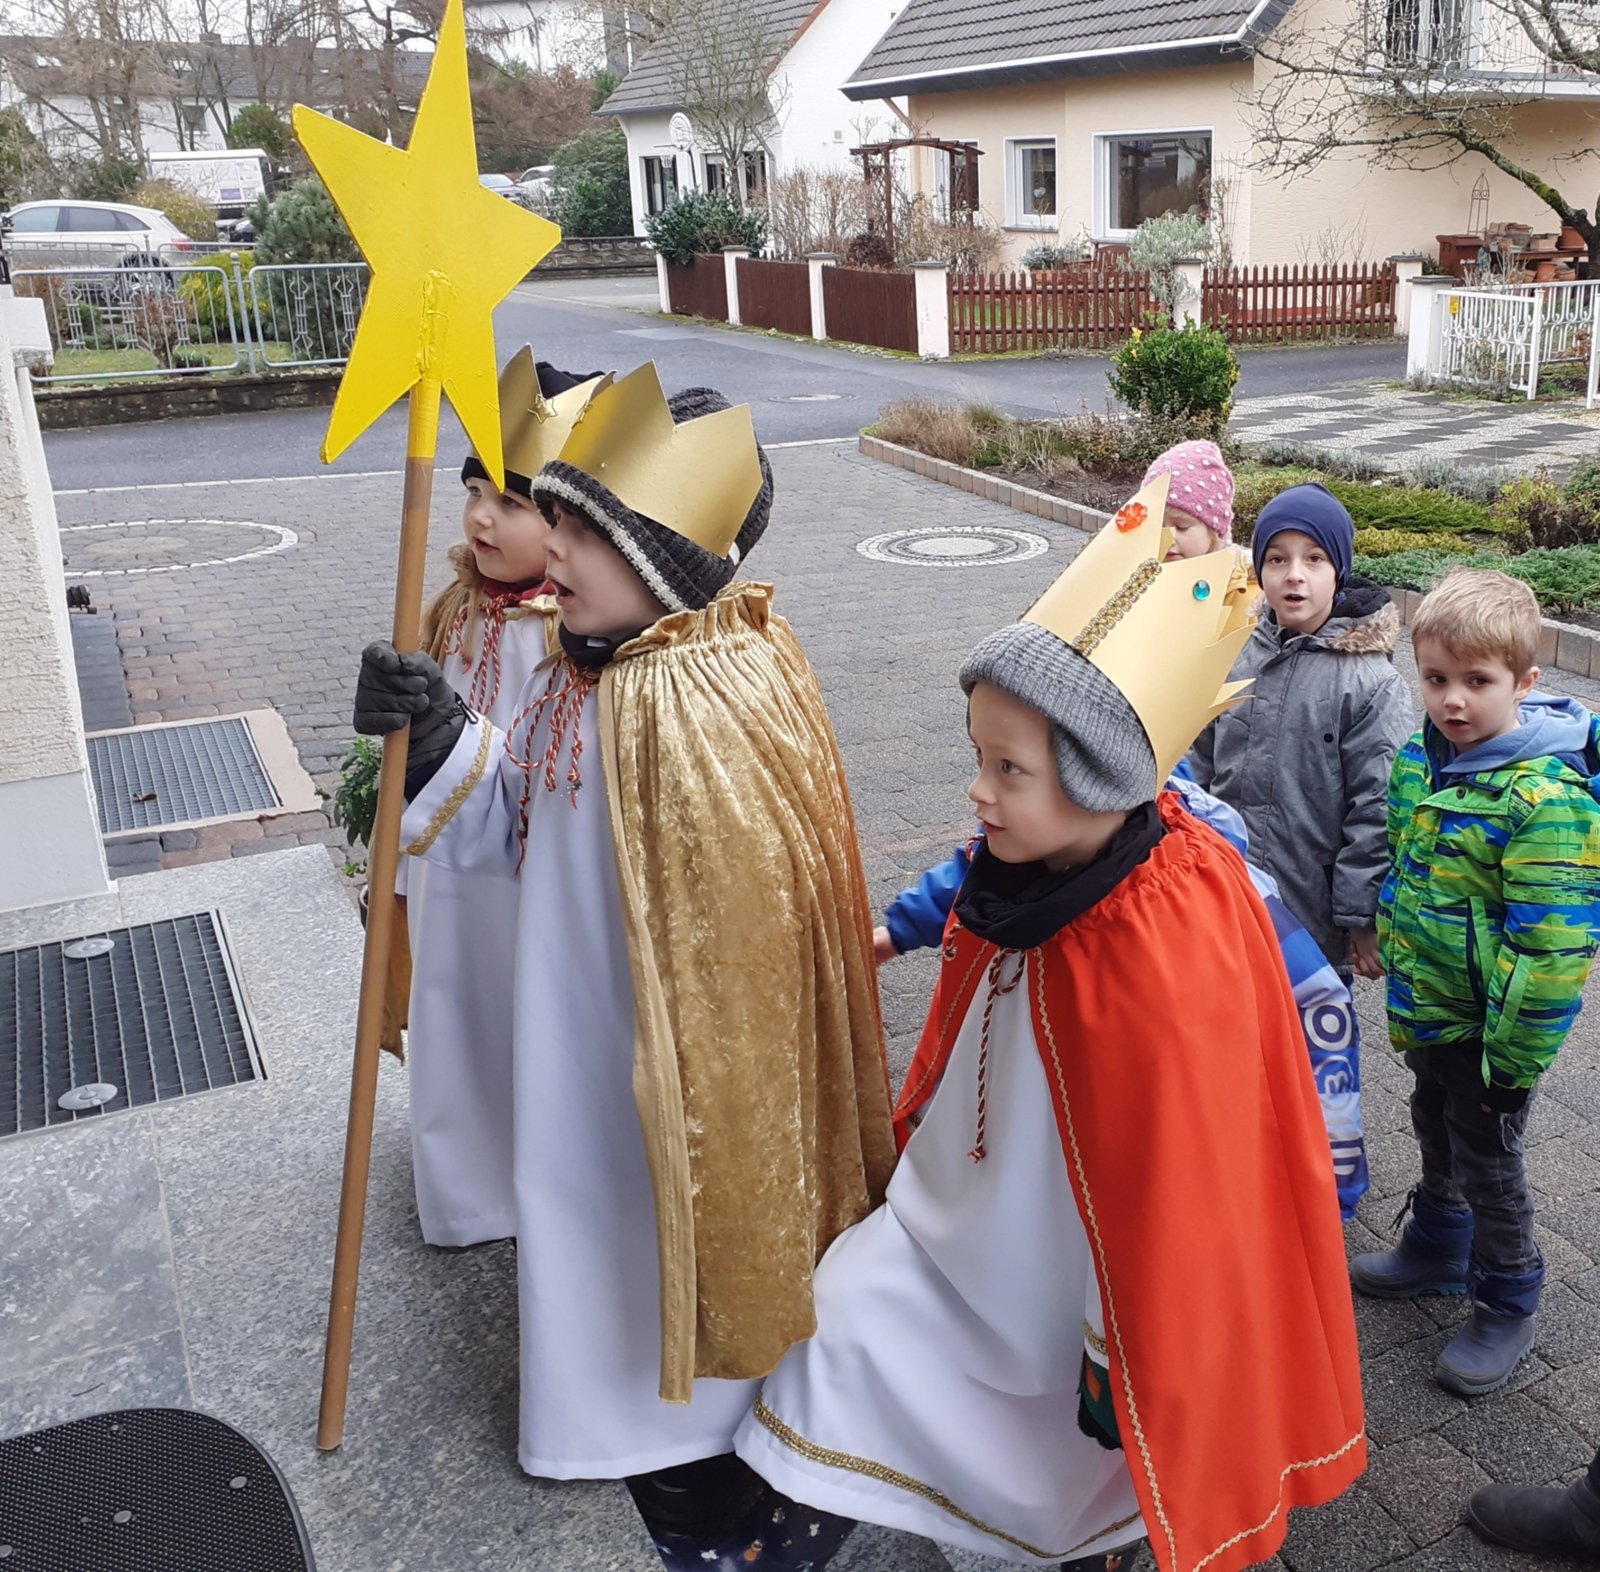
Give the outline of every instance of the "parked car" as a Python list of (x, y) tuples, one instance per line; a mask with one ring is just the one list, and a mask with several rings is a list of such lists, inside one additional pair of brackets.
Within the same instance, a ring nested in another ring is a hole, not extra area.
[(507, 175), (495, 173), (481, 173), (478, 178), (481, 185), (490, 190), (514, 200), (516, 193), (516, 183)]
[(62, 199), (22, 203), (0, 216), (5, 251), (13, 269), (45, 266), (133, 267), (160, 264), (197, 249), (195, 243), (160, 212), (132, 205)]
[(529, 198), (536, 201), (547, 199), (551, 193), (554, 165), (533, 166), (523, 171), (517, 183)]

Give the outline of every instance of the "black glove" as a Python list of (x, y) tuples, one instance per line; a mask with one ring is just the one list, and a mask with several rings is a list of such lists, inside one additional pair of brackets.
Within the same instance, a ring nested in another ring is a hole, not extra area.
[(1519, 1112), (1526, 1104), (1532, 1089), (1502, 1086), (1491, 1082), (1486, 1086), (1482, 1100), (1483, 1105), (1496, 1113), (1509, 1114)]
[(406, 793), (412, 799), (421, 791), (453, 749), (466, 723), (467, 710), (435, 661), (423, 652), (401, 654), (386, 642), (374, 642), (363, 652), (355, 699), (354, 728), (360, 734), (381, 736), (411, 726), (407, 760)]

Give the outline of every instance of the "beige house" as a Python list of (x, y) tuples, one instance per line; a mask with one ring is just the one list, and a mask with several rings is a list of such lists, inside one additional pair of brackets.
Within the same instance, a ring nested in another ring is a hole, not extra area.
[[(1126, 242), (1142, 219), (1175, 210), (1207, 211), (1215, 199), (1237, 262), (1262, 263), (1374, 260), (1401, 253), (1435, 253), (1437, 237), (1504, 220), (1555, 231), (1560, 221), (1531, 191), (1476, 154), (1428, 172), (1375, 168), (1365, 152), (1342, 153), (1309, 174), (1284, 183), (1253, 170), (1250, 103), (1271, 87), (1279, 68), (1255, 51), (1344, 37), (1364, 39), (1376, 64), (1368, 92), (1383, 92), (1383, 70), (1400, 57), (1425, 79), (1437, 69), (1457, 92), (1500, 104), (1515, 129), (1508, 151), (1592, 212), (1600, 169), (1573, 162), (1573, 155), (1600, 144), (1600, 78), (1553, 68), (1500, 9), (1507, 0), (1005, 0), (910, 0), (842, 89), (853, 100), (904, 97), (916, 133), (979, 147), (978, 219), (1003, 229), (1009, 263), (1040, 240)], [(951, 154), (922, 151), (915, 186), (943, 210), (963, 204), (963, 181), (952, 177)], [(1487, 213), (1472, 197), (1479, 176), (1488, 176)]]

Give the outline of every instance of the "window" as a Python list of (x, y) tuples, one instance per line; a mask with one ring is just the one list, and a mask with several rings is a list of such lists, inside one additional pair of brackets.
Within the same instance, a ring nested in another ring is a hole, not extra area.
[(678, 188), (675, 157), (644, 156), (641, 160), (647, 214), (654, 215), (661, 213), (677, 195)]
[(118, 212), (108, 215), (113, 222), (108, 227), (119, 231), (144, 233), (148, 231), (148, 226), (131, 213)]
[(961, 152), (951, 149), (933, 149), (933, 198), (936, 215), (944, 222), (976, 215), (978, 208), (977, 141), (960, 139)]
[(60, 210), (56, 205), (51, 204), (14, 213), (9, 227), (16, 233), (33, 233), (54, 232), (57, 228), (57, 217)]
[(1387, 0), (1384, 12), (1383, 52), (1390, 66), (1432, 65), (1455, 66), (1465, 63), (1465, 29), (1464, 0)]
[(1057, 228), (1057, 194), (1056, 143), (1053, 139), (1009, 140), (1006, 145), (1007, 179), (1006, 224), (1014, 228)]
[(1143, 135), (1119, 135), (1102, 137), (1100, 231), (1107, 234), (1130, 234), (1146, 219), (1173, 213), (1190, 213), (1204, 217), (1209, 209), (1212, 144), (1211, 132), (1194, 131)]
[(726, 192), (728, 188), (728, 179), (725, 161), (719, 157), (707, 156), (704, 161), (704, 188), (707, 193)]
[(117, 227), (114, 215), (105, 211), (84, 207), (67, 207), (64, 212), (64, 221), (60, 227), (65, 230), (76, 233), (102, 233), (114, 231)]
[(767, 154), (761, 150), (752, 150), (744, 153), (744, 177), (746, 198), (750, 199), (764, 195), (768, 181)]

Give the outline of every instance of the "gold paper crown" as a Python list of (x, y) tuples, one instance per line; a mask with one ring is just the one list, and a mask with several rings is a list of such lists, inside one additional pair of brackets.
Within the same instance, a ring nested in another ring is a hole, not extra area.
[(1139, 717), (1154, 752), (1159, 779), (1163, 784), (1208, 721), (1238, 701), (1250, 683), (1228, 681), (1228, 674), (1255, 624), (1247, 609), (1248, 579), (1241, 550), (1231, 546), (1205, 556), (1163, 563), (1172, 535), (1162, 525), (1170, 477), (1162, 475), (1145, 487), (1110, 520), (1021, 619), (1041, 625), (1093, 663), (1116, 686)]
[(531, 347), (525, 345), (507, 364), (501, 374), (498, 387), (503, 467), (531, 480), (548, 461), (557, 458), (575, 422), (594, 393), (610, 381), (609, 375), (592, 379), (547, 399), (541, 390)]
[(738, 406), (675, 424), (652, 361), (634, 371), (598, 390), (580, 412), (559, 457), (609, 489), (627, 508), (676, 532), (719, 557), (726, 558), (763, 482), (750, 408)]

